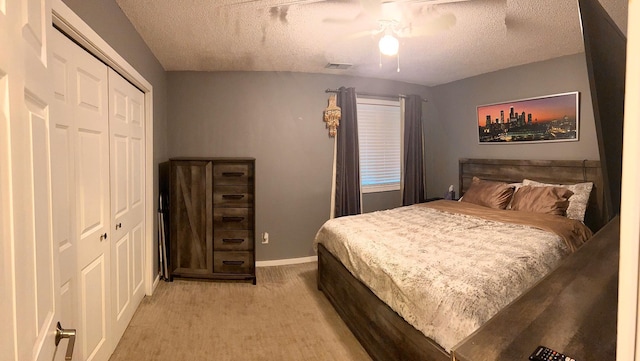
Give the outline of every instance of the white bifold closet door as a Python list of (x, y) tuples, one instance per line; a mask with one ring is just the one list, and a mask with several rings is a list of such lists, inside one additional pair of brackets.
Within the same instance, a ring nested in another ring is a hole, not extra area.
[(143, 150), (144, 141), (142, 130), (144, 117), (142, 104), (143, 94), (112, 70), (56, 30), (51, 41), (55, 101), (52, 107), (53, 126), (51, 130), (53, 181), (55, 193), (53, 200), (54, 218), (54, 238), (59, 245), (62, 310), (61, 317), (66, 328), (77, 328), (75, 360), (108, 360), (144, 294), (142, 285), (143, 249)]
[(80, 360), (107, 360), (110, 354), (110, 291), (110, 258), (109, 171), (108, 92), (107, 66), (85, 52), (59, 32), (53, 32), (51, 39), (52, 54), (51, 59), (54, 83), (54, 101), (52, 109), (51, 145), (54, 192), (53, 206), (55, 240), (59, 246), (60, 262), (62, 312), (61, 319), (65, 327), (77, 329), (77, 336), (74, 357)]
[(114, 340), (120, 339), (140, 302), (144, 296), (144, 280), (143, 276), (144, 254), (144, 204), (143, 200), (144, 190), (144, 102), (143, 93), (128, 82), (109, 67), (109, 115), (111, 187), (111, 210), (112, 238), (110, 242), (111, 248), (112, 310), (111, 314)]

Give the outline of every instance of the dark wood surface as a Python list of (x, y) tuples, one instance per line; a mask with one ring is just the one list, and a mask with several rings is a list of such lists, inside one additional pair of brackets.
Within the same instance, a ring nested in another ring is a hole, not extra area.
[(453, 359), (459, 361), (524, 360), (541, 344), (580, 361), (597, 360), (615, 360), (619, 250), (619, 218), (617, 217), (604, 227), (582, 247), (563, 261), (561, 265), (530, 290), (487, 322), (478, 330), (454, 348), (452, 352)]
[(254, 231), (250, 230), (216, 230), (214, 232), (214, 251), (249, 251), (253, 250)]
[(170, 201), (171, 214), (170, 229), (171, 252), (170, 257), (171, 270), (173, 275), (191, 274), (200, 274), (210, 272), (213, 259), (213, 254), (209, 251), (212, 247), (213, 226), (212, 189), (212, 164), (207, 161), (185, 161), (171, 161)]
[(254, 211), (255, 207), (255, 160), (251, 158), (171, 158), (170, 163), (170, 217), (171, 243), (170, 262), (171, 278), (175, 277), (220, 280), (247, 280), (256, 282), (255, 271), (255, 243), (254, 239), (255, 221)]
[(214, 273), (242, 274), (251, 275), (255, 273), (255, 264), (252, 252), (240, 251), (216, 251), (214, 259)]
[(448, 353), (409, 324), (387, 305), (374, 295), (363, 283), (358, 280), (320, 243), (318, 249), (318, 288), (323, 291), (338, 313), (365, 349), (374, 360), (381, 361), (399, 360), (410, 361), (443, 361), (450, 360)]
[(250, 207), (253, 202), (253, 190), (250, 183), (242, 185), (216, 185), (214, 193), (214, 202), (217, 207), (243, 207), (245, 208)]
[(487, 180), (500, 181), (511, 183), (522, 182), (524, 178), (546, 183), (561, 184), (573, 184), (593, 181), (594, 187), (591, 194), (585, 219), (585, 224), (595, 232), (607, 223), (611, 218), (607, 212), (604, 197), (604, 183), (599, 161), (583, 160), (516, 160), (494, 159), (459, 159), (459, 189), (462, 197), (470, 185), (474, 176)]
[(606, 203), (611, 214), (618, 214), (620, 210), (621, 196), (622, 156), (624, 125), (625, 83), (627, 66), (626, 55), (627, 50), (626, 37), (601, 4), (602, 1), (584, 0), (579, 0), (578, 4), (583, 36), (586, 61), (595, 126), (606, 189)]
[[(318, 245), (318, 285), (351, 330), (374, 360), (448, 360), (453, 357), (433, 341), (415, 329), (379, 299), (363, 284), (352, 275), (327, 249)], [(556, 329), (548, 334), (566, 342), (570, 347), (554, 342), (546, 342), (546, 346), (558, 349), (581, 361), (592, 360), (608, 360), (613, 358), (578, 357), (591, 349), (585, 343), (597, 343), (598, 335), (609, 344), (598, 346), (602, 351), (597, 355), (609, 355), (611, 350), (615, 350), (615, 309), (611, 317), (611, 305), (617, 306), (617, 302), (611, 298), (617, 296), (617, 255), (613, 255), (612, 245), (605, 247), (597, 240), (585, 251), (580, 251), (582, 261), (590, 266), (581, 269), (585, 274), (571, 276), (566, 272), (553, 286), (558, 298), (554, 316), (573, 315), (572, 310), (581, 306), (580, 321), (576, 320), (572, 326), (579, 326), (579, 331)], [(518, 160), (460, 159), (460, 190), (464, 193), (474, 175), (484, 179), (509, 182), (521, 182), (524, 178), (557, 184), (570, 184), (592, 181), (594, 185), (585, 223), (596, 231), (609, 221), (604, 207), (601, 169), (598, 161), (550, 161)], [(521, 329), (524, 334), (529, 327), (553, 328), (553, 320), (538, 319), (535, 324), (521, 320), (517, 316), (495, 333), (495, 339), (490, 338), (472, 341), (459, 351), (464, 352), (469, 345), (478, 345), (484, 350), (470, 356), (477, 358), (459, 358), (464, 361), (493, 360), (526, 360), (537, 344), (532, 347), (527, 343), (516, 357), (509, 357), (504, 354), (488, 354), (494, 345), (499, 346), (501, 338), (512, 339), (510, 346), (525, 341), (512, 338), (511, 329)], [(584, 299), (584, 305), (577, 301), (562, 300), (565, 287), (580, 287), (581, 282), (586, 283), (597, 274), (608, 279), (604, 283), (603, 279), (580, 296), (596, 297), (597, 301)], [(599, 322), (591, 322), (585, 317), (590, 312), (603, 312), (598, 319), (603, 321), (604, 331), (599, 331)], [(615, 225), (611, 225), (598, 234), (598, 239), (615, 237)], [(535, 299), (528, 290), (521, 298)], [(579, 261), (571, 261), (572, 266), (565, 266), (563, 261), (562, 267), (578, 267)], [(611, 280), (612, 272), (616, 272), (616, 281)], [(547, 277), (555, 278), (556, 270)], [(601, 263), (602, 257), (607, 257), (608, 261)], [(536, 307), (535, 301), (531, 301), (530, 307)], [(610, 341), (613, 328), (613, 347)], [(616, 259), (615, 265), (611, 257)]]

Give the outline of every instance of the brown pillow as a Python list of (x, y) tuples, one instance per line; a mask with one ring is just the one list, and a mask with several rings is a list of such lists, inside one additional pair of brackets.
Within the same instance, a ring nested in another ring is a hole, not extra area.
[(497, 209), (505, 209), (509, 203), (513, 194), (514, 190), (513, 186), (503, 182), (488, 181), (473, 177), (472, 183), (469, 188), (464, 194), (461, 201)]
[(511, 205), (512, 210), (524, 211), (538, 213), (543, 213), (566, 216), (566, 211), (569, 205), (569, 199), (574, 193), (563, 187), (544, 187), (522, 186), (515, 193)]

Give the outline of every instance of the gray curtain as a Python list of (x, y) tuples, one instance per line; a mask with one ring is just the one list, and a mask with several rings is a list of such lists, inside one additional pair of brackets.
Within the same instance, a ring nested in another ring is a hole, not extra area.
[(337, 136), (336, 169), (335, 217), (358, 214), (361, 213), (360, 178), (359, 153), (356, 101), (356, 93), (354, 88), (349, 88), (341, 87), (338, 92), (337, 97), (337, 104), (341, 109), (341, 118)]
[(425, 200), (425, 191), (423, 151), (422, 108), (422, 100), (420, 96), (416, 95), (411, 95), (406, 97), (405, 101), (404, 134), (404, 180), (402, 202), (404, 206), (424, 202)]

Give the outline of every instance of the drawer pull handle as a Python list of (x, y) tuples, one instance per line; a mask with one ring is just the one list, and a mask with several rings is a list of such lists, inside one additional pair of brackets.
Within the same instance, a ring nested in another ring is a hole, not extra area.
[(244, 176), (245, 173), (243, 172), (224, 172), (221, 174), (225, 177), (240, 177)]
[(236, 266), (240, 266), (244, 264), (244, 261), (230, 261), (224, 260), (222, 263), (225, 265)]
[(244, 195), (240, 194), (226, 194), (221, 196), (223, 197), (221, 198), (226, 199), (231, 199), (238, 200), (244, 198)]
[(244, 239), (222, 239), (223, 243), (233, 243), (238, 244), (244, 242)]
[(224, 222), (241, 222), (246, 218), (242, 217), (224, 217), (223, 215), (222, 220)]

